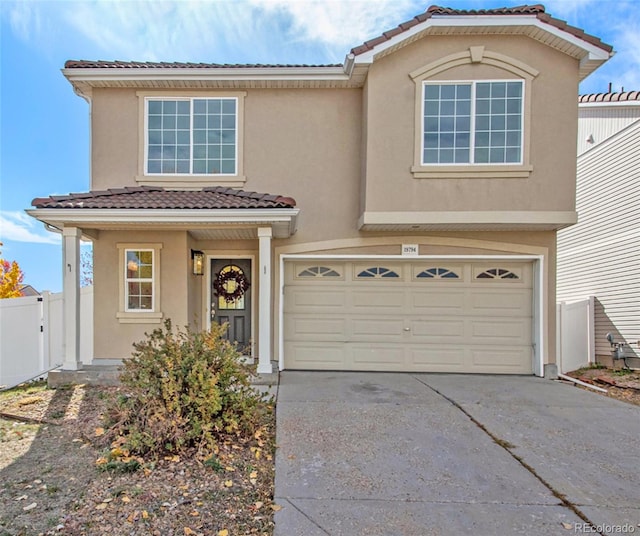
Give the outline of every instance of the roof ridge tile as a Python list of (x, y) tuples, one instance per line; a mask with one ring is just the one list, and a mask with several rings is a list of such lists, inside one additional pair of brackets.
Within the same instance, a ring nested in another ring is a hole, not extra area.
[(291, 198), (273, 194), (244, 191), (222, 186), (208, 187), (197, 190), (169, 190), (161, 187), (138, 186), (132, 187), (114, 188), (102, 191), (93, 191), (61, 196), (56, 195), (45, 198), (35, 198), (31, 204), (39, 209), (47, 208), (52, 209), (60, 208), (73, 209), (116, 209), (135, 210), (158, 209), (166, 210), (177, 209), (246, 209), (293, 208), (296, 202)]
[(198, 69), (221, 69), (264, 68), (268, 69), (273, 68), (289, 68), (342, 67), (342, 64), (259, 64), (253, 63), (241, 64), (235, 63), (175, 62), (130, 61), (114, 60), (67, 60), (64, 65), (64, 69), (156, 69), (160, 68), (171, 69), (187, 68)]
[(537, 17), (541, 21), (557, 28), (604, 50), (609, 52), (614, 49), (600, 39), (587, 33), (583, 29), (575, 27), (560, 19), (554, 18), (547, 13), (543, 4), (524, 5), (519, 6), (485, 9), (470, 9), (466, 10), (450, 8), (434, 5), (429, 6), (425, 12), (408, 21), (401, 23), (395, 28), (385, 31), (379, 36), (371, 39), (358, 46), (351, 49), (351, 53), (357, 56), (371, 50), (376, 46), (387, 41), (418, 24), (433, 17), (442, 16), (492, 16), (499, 15), (503, 16), (526, 15)]
[(595, 93), (579, 95), (578, 100), (579, 103), (606, 102), (619, 102), (640, 101), (640, 91), (636, 90), (631, 91), (611, 92)]

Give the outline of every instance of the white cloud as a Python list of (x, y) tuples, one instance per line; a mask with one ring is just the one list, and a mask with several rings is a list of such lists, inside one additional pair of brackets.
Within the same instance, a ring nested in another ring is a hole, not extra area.
[(0, 214), (0, 242), (9, 241), (60, 245), (61, 241), (59, 235), (44, 230), (41, 225), (33, 218), (22, 212), (16, 211), (2, 211)]
[(620, 28), (618, 36), (618, 46), (625, 52), (614, 57), (613, 61), (617, 61), (617, 78), (613, 81), (615, 90), (620, 90), (623, 86), (627, 91), (634, 90), (640, 90), (640, 21), (635, 21), (635, 24), (630, 25)]
[[(20, 2), (0, 0), (3, 4), (2, 17), (9, 21), (13, 32), (39, 50), (64, 49), (64, 57), (78, 59), (260, 63), (340, 63), (351, 48), (386, 31), (422, 12), (428, 4), (420, 0), (88, 0)], [(609, 80), (616, 86), (635, 90), (640, 82), (638, 52), (639, 16), (634, 0), (620, 0), (608, 3), (606, 17), (594, 17), (601, 0), (546, 0), (547, 12), (613, 44), (618, 54), (582, 85), (588, 91), (605, 91)], [(491, 7), (485, 0), (459, 0), (455, 5), (463, 10)], [(523, 3), (517, 0), (505, 0), (504, 4), (511, 5)]]
[[(11, 23), (14, 33), (33, 44), (51, 41), (51, 36), (44, 35), (42, 20), (48, 21), (46, 25), (61, 40), (75, 39), (78, 44), (66, 47), (77, 51), (77, 59), (99, 59), (187, 61), (255, 63), (308, 61), (329, 62), (342, 61), (350, 48), (376, 36), (424, 10), (424, 4), (418, 0), (204, 0), (162, 1), (76, 0), (64, 2), (29, 2), (11, 3)], [(93, 55), (97, 48), (99, 57), (80, 57), (86, 51)]]
[(102, 59), (140, 60), (155, 61), (189, 60), (204, 58), (198, 61), (213, 61), (217, 51), (226, 48), (224, 43), (248, 41), (247, 28), (251, 14), (243, 2), (208, 1), (165, 2), (161, 1), (118, 1), (76, 2), (62, 5), (59, 14), (65, 24), (103, 51)]
[(614, 92), (620, 91), (623, 87), (625, 91), (640, 90), (640, 13), (637, 9), (635, 2), (620, 0), (618, 2), (609, 4), (606, 18), (595, 19), (591, 18), (591, 23), (597, 27), (587, 30), (599, 37), (605, 42), (613, 46), (615, 55), (610, 59), (583, 83), (580, 88), (582, 93), (598, 93), (607, 91), (610, 83)]
[(575, 19), (579, 14), (593, 14), (593, 11), (588, 10), (590, 7), (600, 3), (600, 0), (546, 0), (544, 3), (545, 7), (545, 11), (555, 18)]
[(7, 2), (5, 5), (6, 12), (13, 32), (25, 41), (29, 41), (34, 33), (39, 33), (41, 29), (41, 19), (40, 14), (36, 4), (24, 1), (18, 2)]
[(360, 1), (318, 0), (314, 1), (302, 0), (250, 0), (251, 4), (258, 9), (272, 15), (279, 13), (286, 14), (291, 20), (290, 33), (294, 39), (307, 40), (349, 48), (356, 46), (405, 21), (408, 12), (416, 15), (424, 9), (415, 0), (396, 0)]

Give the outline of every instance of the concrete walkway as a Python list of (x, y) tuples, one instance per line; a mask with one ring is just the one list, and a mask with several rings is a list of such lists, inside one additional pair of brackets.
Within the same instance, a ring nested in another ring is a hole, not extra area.
[(570, 386), (536, 377), (373, 373), (282, 372), (277, 405), (276, 501), (283, 509), (276, 513), (276, 536), (356, 535), (538, 535), (586, 533), (617, 534), (617, 525), (640, 534), (640, 408)]

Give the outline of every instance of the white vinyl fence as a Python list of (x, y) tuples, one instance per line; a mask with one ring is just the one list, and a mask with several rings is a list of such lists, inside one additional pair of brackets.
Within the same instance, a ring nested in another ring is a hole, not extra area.
[[(15, 385), (63, 363), (62, 318), (62, 293), (53, 294), (45, 292), (39, 297), (26, 297), (0, 300), (0, 386)], [(577, 302), (557, 304), (557, 346), (558, 372), (565, 373), (595, 363), (594, 318), (594, 297)], [(81, 291), (81, 334), (80, 349), (83, 363), (91, 364), (93, 352), (93, 287), (83, 287)]]
[[(0, 300), (0, 387), (14, 385), (38, 375), (61, 364), (63, 360), (63, 293), (52, 294), (46, 291), (40, 296), (33, 296)], [(93, 349), (93, 287), (83, 287), (81, 291), (81, 305), (80, 348), (83, 363), (91, 364)]]
[(564, 302), (557, 304), (557, 346), (558, 372), (563, 374), (595, 363), (595, 348), (594, 311), (595, 301), (594, 296), (581, 301), (570, 303)]

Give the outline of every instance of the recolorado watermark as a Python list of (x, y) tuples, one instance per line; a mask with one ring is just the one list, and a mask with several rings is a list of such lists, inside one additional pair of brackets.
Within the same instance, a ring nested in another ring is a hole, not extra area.
[(598, 525), (594, 525), (587, 523), (576, 523), (574, 526), (574, 533), (579, 534), (631, 534), (635, 533), (637, 527), (632, 524), (613, 525), (606, 524)]

